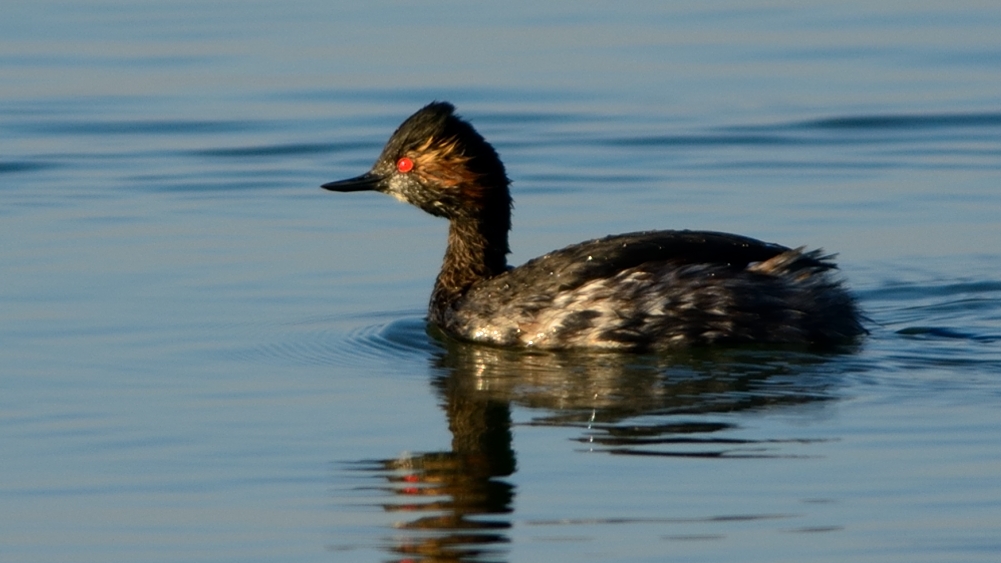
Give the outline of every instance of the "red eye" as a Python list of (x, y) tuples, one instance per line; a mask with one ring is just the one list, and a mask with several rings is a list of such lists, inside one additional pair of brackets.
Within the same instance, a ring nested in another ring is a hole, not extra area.
[(410, 172), (414, 168), (414, 164), (413, 160), (408, 157), (401, 157), (396, 164), (397, 168), (401, 173), (405, 173)]

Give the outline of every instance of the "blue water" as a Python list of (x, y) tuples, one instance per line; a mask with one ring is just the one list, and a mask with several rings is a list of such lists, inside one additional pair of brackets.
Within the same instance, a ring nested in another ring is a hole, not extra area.
[[(1001, 553), (1001, 69), (1001, 8), (990, 2), (698, 2), (439, 4), (419, 3), (119, 2), (6, 2), (0, 28), (0, 561), (18, 561), (996, 561)], [(449, 99), (498, 149), (514, 182), (513, 264), (567, 244), (611, 233), (656, 228), (714, 229), (838, 252), (841, 269), (870, 318), (871, 334), (859, 347), (827, 355), (771, 350), (707, 350), (667, 356), (523, 353), (454, 345), (427, 333), (422, 314), (444, 247), (445, 223), (378, 194), (330, 194), (318, 184), (364, 172), (398, 122), (432, 99)]]

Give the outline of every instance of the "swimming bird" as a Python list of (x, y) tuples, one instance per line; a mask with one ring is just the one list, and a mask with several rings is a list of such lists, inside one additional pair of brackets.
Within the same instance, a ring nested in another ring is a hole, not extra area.
[(371, 170), (357, 177), (323, 184), (324, 189), (340, 192), (372, 190), (385, 193), (450, 222), (445, 255), (430, 298), (428, 320), (452, 338), (494, 346), (548, 349), (591, 348), (625, 350), (671, 349), (710, 345), (756, 343), (824, 346), (849, 342), (865, 333), (857, 303), (834, 272), (832, 257), (819, 250), (794, 249), (737, 235), (711, 231), (661, 230), (619, 234), (572, 245), (511, 268), (506, 262), (512, 205), (506, 170), (494, 148), (447, 102), (432, 102), (409, 117), (392, 134)]

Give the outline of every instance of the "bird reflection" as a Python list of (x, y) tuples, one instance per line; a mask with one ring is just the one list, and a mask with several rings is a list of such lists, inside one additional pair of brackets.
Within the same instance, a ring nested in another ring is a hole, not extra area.
[(536, 415), (529, 424), (579, 427), (582, 448), (611, 454), (718, 458), (785, 456), (783, 444), (803, 440), (739, 439), (727, 435), (733, 423), (712, 419), (712, 415), (811, 403), (832, 399), (838, 374), (826, 371), (828, 357), (798, 351), (724, 350), (687, 352), (682, 356), (647, 356), (601, 353), (545, 353), (498, 349), (462, 344), (437, 335), (442, 349), (431, 359), (432, 382), (440, 398), (452, 436), (451, 449), (362, 463), (361, 467), (386, 483), (384, 490), (393, 498), (382, 505), (386, 511), (405, 516), (382, 546), (399, 562), (472, 562), (505, 560), (515, 487), (504, 479), (517, 470), (511, 430), (511, 405), (531, 409)]
[(385, 547), (402, 561), (448, 562), (493, 560), (502, 553), (497, 548), (508, 541), (504, 531), (512, 525), (504, 515), (510, 513), (515, 488), (502, 478), (515, 472), (515, 458), (512, 444), (510, 403), (469, 390), (460, 377), (446, 373), (436, 378), (435, 384), (439, 389), (453, 438), (450, 451), (421, 453), (365, 464), (389, 483), (388, 489), (396, 498), (382, 506), (388, 512), (413, 514), (416, 518), (396, 525), (397, 532)]

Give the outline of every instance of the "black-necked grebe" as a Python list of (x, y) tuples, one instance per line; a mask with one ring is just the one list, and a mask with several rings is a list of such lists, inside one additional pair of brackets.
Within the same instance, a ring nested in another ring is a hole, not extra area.
[(850, 341), (865, 332), (854, 299), (831, 274), (834, 264), (818, 250), (806, 252), (731, 234), (699, 231), (648, 231), (611, 236), (566, 247), (511, 269), (506, 262), (512, 203), (505, 169), (494, 149), (446, 102), (433, 102), (412, 115), (394, 132), (371, 170), (355, 178), (324, 184), (323, 189), (343, 192), (373, 190), (386, 193), (450, 221), (447, 249), (429, 304), (429, 321), (458, 339), (501, 346), (519, 346), (549, 349), (574, 348), (645, 349), (671, 348), (720, 343), (776, 343), (825, 345)]

